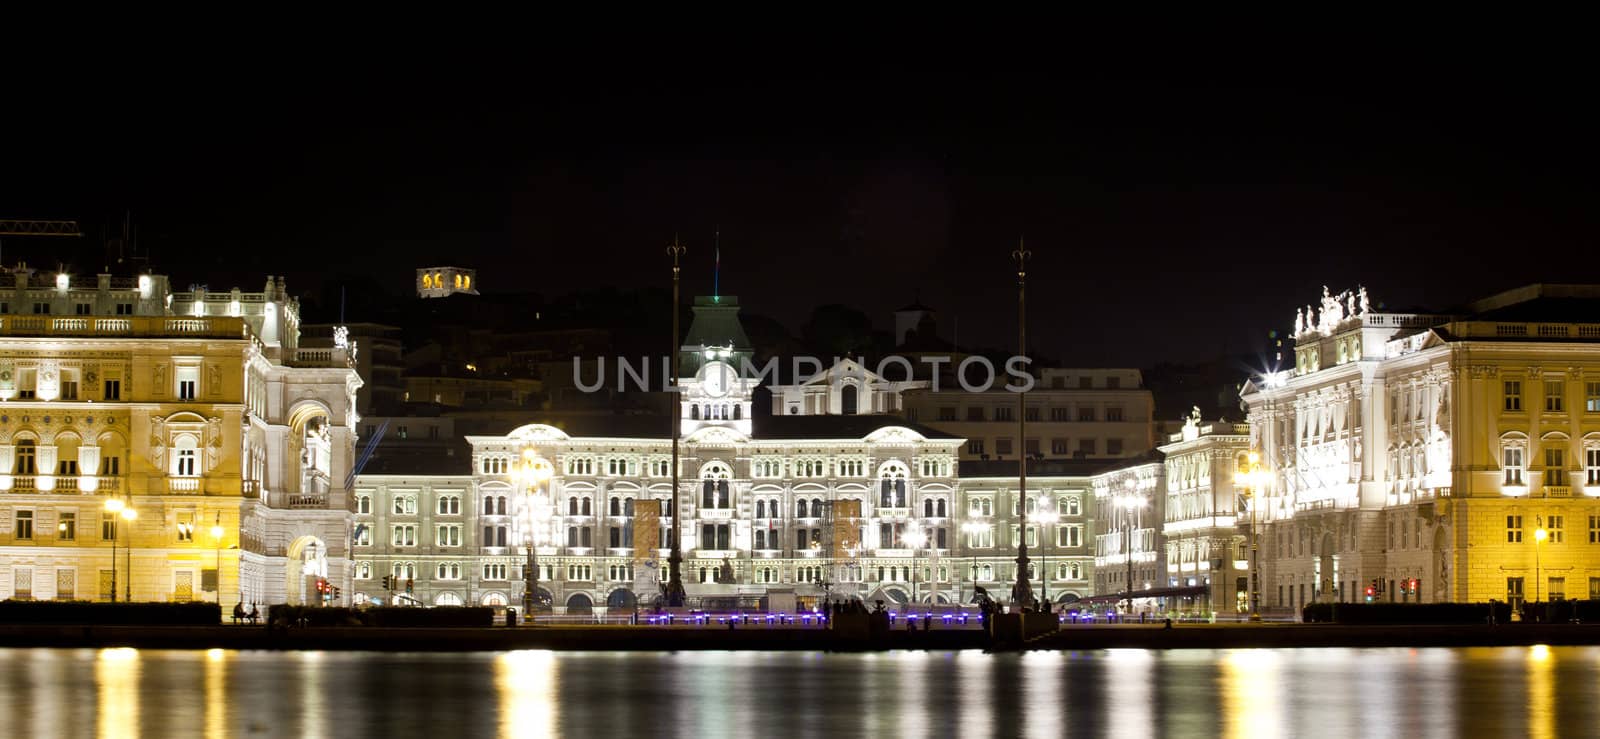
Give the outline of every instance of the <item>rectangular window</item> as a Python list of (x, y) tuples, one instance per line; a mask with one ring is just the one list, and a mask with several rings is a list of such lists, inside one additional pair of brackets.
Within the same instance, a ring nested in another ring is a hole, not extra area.
[(33, 313), (42, 315), (50, 313), (50, 303), (36, 302), (33, 305)]
[(88, 303), (76, 303), (74, 307), (75, 309), (75, 315), (83, 316), (92, 315), (92, 305)]
[(80, 473), (77, 460), (63, 459), (58, 461), (58, 465), (56, 474), (64, 476), (75, 476)]
[(1024, 453), (1031, 457), (1036, 457), (1040, 455), (1040, 442), (1036, 437), (1025, 440)]
[(1029, 407), (1025, 409), (1025, 419), (1029, 422), (1038, 422), (1041, 418), (1040, 407)]
[(1108, 455), (1117, 456), (1121, 455), (1123, 451), (1123, 441), (1120, 439), (1108, 439), (1106, 450)]
[(1052, 407), (1050, 410), (1050, 420), (1053, 422), (1066, 422), (1070, 420), (1069, 409), (1064, 407)]
[(60, 374), (59, 400), (74, 401), (79, 400), (79, 384), (77, 372), (64, 370)]
[(1553, 515), (1548, 517), (1548, 531), (1551, 543), (1556, 544), (1564, 543), (1564, 516), (1560, 515)]
[(1119, 406), (1111, 406), (1106, 409), (1106, 416), (1105, 420), (1108, 422), (1120, 422), (1124, 420), (1123, 415), (1123, 409)]
[(1565, 486), (1567, 482), (1567, 472), (1565, 468), (1565, 449), (1561, 447), (1548, 446), (1544, 449), (1545, 455), (1545, 485)]
[(1561, 412), (1563, 409), (1563, 392), (1564, 380), (1545, 380), (1544, 385), (1545, 405), (1544, 410), (1547, 412)]
[(1092, 378), (1087, 376), (1080, 376), (1078, 379), (1078, 387), (1081, 389), (1088, 389), (1092, 388)]
[(1566, 599), (1565, 590), (1565, 577), (1552, 576), (1548, 578), (1548, 599), (1553, 601)]
[(1600, 544), (1600, 515), (1591, 515), (1588, 517), (1589, 529), (1589, 543), (1594, 544)]
[(957, 412), (955, 407), (940, 407), (938, 410), (938, 421), (953, 421), (957, 420)]
[(1060, 526), (1057, 530), (1057, 545), (1064, 547), (1077, 547), (1082, 546), (1082, 526)]
[(413, 524), (393, 525), (391, 546), (416, 546), (416, 534), (417, 526)]
[(457, 524), (447, 524), (436, 526), (436, 544), (439, 546), (456, 547), (461, 545), (461, 525)]
[(1012, 454), (1013, 448), (1013, 444), (1012, 439), (1006, 438), (996, 439), (995, 448), (995, 453), (1000, 456), (1004, 456)]
[(120, 400), (120, 379), (105, 379), (103, 386), (103, 400), (111, 401)]
[(114, 514), (106, 513), (102, 513), (101, 518), (102, 529), (101, 536), (102, 540), (112, 541), (116, 539), (117, 529), (117, 519)]
[(15, 525), (15, 538), (18, 540), (29, 540), (33, 539), (34, 533), (34, 512), (30, 510), (19, 510), (16, 512)]
[(967, 407), (967, 421), (984, 421), (983, 409), (981, 406)]
[(1600, 382), (1587, 382), (1585, 386), (1585, 412), (1600, 412)]
[(1096, 440), (1092, 439), (1080, 439), (1078, 446), (1078, 453), (1085, 456), (1095, 456), (1097, 447)]
[(1514, 381), (1508, 380), (1503, 382), (1503, 409), (1506, 411), (1522, 411), (1522, 394), (1520, 381)]
[(1591, 486), (1600, 485), (1600, 448), (1590, 448), (1585, 450), (1585, 460), (1586, 484)]
[(33, 369), (19, 369), (17, 372), (17, 386), (20, 399), (32, 399), (37, 397), (37, 371)]
[(176, 515), (177, 542), (192, 542), (194, 535), (194, 516), (190, 513), (181, 513)]
[(1011, 406), (1000, 406), (993, 409), (993, 420), (999, 422), (1008, 422), (1014, 420), (1013, 414), (1013, 410)]
[(981, 455), (985, 454), (985, 444), (983, 439), (973, 439), (968, 441), (967, 448), (968, 455)]
[(1520, 486), (1524, 484), (1523, 477), (1523, 449), (1519, 447), (1504, 447), (1502, 454), (1502, 465), (1504, 476), (1503, 484), (1509, 486)]
[(1506, 541), (1509, 543), (1518, 543), (1522, 542), (1522, 515), (1508, 515), (1506, 518)]
[(116, 303), (115, 313), (120, 316), (127, 315), (133, 315), (133, 303)]
[(354, 537), (354, 545), (359, 546), (371, 546), (371, 527), (365, 524), (357, 524), (355, 528)]
[(1063, 455), (1068, 454), (1068, 440), (1064, 439), (1051, 439), (1051, 454), (1056, 455)]
[(74, 541), (76, 537), (76, 512), (62, 512), (60, 515), (57, 528), (58, 532), (58, 539), (62, 541)]
[(199, 366), (180, 366), (176, 368), (177, 394), (179, 400), (195, 400), (198, 396)]
[(1078, 421), (1083, 422), (1090, 422), (1095, 421), (1096, 417), (1095, 409), (1091, 406), (1081, 406), (1078, 410)]
[(1600, 577), (1589, 577), (1588, 594), (1588, 600), (1600, 600)]

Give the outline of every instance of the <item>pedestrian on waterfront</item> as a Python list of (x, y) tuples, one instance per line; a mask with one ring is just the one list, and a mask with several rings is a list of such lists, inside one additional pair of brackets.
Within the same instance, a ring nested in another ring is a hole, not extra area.
[(235, 606), (233, 610), (233, 622), (236, 624), (245, 619), (247, 615), (241, 599)]
[(1172, 630), (1172, 619), (1169, 617), (1164, 619), (1164, 630)]
[(259, 617), (259, 610), (257, 604), (253, 603), (249, 615), (250, 624), (257, 624)]

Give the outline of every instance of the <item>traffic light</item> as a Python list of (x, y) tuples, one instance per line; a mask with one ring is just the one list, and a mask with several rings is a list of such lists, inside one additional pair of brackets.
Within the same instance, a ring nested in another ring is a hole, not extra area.
[(342, 598), (342, 589), (336, 586), (333, 589), (333, 596), (336, 601)]
[(1365, 589), (1365, 596), (1367, 601), (1370, 602), (1375, 599), (1377, 592), (1376, 581), (1368, 583)]
[(383, 588), (386, 590), (393, 590), (392, 583), (392, 576), (384, 576), (382, 580)]

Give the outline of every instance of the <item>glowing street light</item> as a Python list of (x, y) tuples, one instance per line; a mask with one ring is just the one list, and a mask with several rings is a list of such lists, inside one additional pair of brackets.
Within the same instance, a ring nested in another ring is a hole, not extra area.
[(1243, 489), (1250, 506), (1250, 537), (1251, 559), (1250, 590), (1250, 610), (1249, 621), (1254, 622), (1261, 622), (1259, 609), (1260, 589), (1260, 570), (1257, 528), (1259, 519), (1258, 513), (1261, 488), (1267, 480), (1267, 473), (1261, 468), (1259, 451), (1251, 450), (1246, 457), (1246, 468), (1235, 472), (1235, 483)]
[(524, 451), (522, 463), (518, 466), (518, 476), (525, 486), (525, 504), (528, 514), (527, 560), (525, 564), (523, 605), (525, 622), (532, 623), (537, 589), (537, 567), (536, 552), (538, 527), (536, 521), (543, 507), (535, 497), (534, 491), (544, 486), (554, 473), (549, 461), (536, 458), (532, 449)]
[(917, 524), (913, 524), (913, 528), (903, 534), (902, 541), (912, 550), (912, 563), (911, 584), (912, 592), (910, 605), (914, 607), (917, 603), (917, 572), (920, 566), (917, 560), (917, 552), (927, 543), (928, 539), (926, 532)]

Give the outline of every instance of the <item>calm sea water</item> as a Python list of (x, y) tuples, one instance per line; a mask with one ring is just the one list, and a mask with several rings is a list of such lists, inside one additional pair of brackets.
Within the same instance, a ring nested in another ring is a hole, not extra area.
[(1467, 649), (1323, 649), (1180, 651), (1115, 650), (1015, 655), (921, 652), (840, 655), (811, 653), (556, 653), (539, 651), (457, 654), (95, 650), (0, 650), (0, 736), (82, 737), (615, 736), (794, 737), (1232, 736), (1260, 739), (1293, 736), (1586, 736), (1600, 732), (1600, 648), (1471, 648)]

